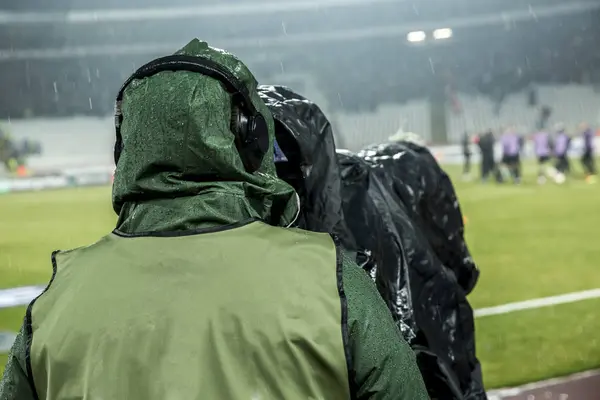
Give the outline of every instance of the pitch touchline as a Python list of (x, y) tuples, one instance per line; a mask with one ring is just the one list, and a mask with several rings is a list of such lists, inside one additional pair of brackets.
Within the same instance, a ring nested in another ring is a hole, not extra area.
[[(474, 310), (474, 314), (476, 318), (512, 313), (517, 311), (541, 308), (557, 305), (571, 303), (591, 299), (600, 298), (600, 288), (554, 296), (504, 304), (502, 305), (478, 309)], [(44, 286), (27, 286), (0, 290), (0, 309), (27, 305), (44, 290)]]
[(554, 378), (537, 382), (530, 383), (519, 387), (499, 389), (493, 390), (487, 393), (488, 397), (488, 400), (501, 400), (507, 397), (517, 396), (525, 392), (542, 388), (548, 388), (567, 383), (591, 378), (600, 375), (600, 370), (593, 370), (571, 375), (564, 377)]
[(502, 305), (478, 309), (473, 312), (476, 318), (512, 313), (517, 311), (534, 309), (552, 306), (555, 305), (571, 303), (589, 299), (600, 298), (600, 288), (594, 289), (576, 292), (560, 295), (517, 302), (504, 304)]

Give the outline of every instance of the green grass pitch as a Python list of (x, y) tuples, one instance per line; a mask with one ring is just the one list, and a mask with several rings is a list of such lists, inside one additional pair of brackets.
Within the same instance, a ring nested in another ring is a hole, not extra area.
[[(482, 271), (479, 285), (470, 297), (473, 307), (478, 308), (600, 287), (600, 247), (598, 243), (600, 224), (600, 185), (588, 185), (579, 180), (560, 185), (537, 186), (531, 173), (522, 186), (468, 183), (455, 179), (463, 211), (468, 218), (466, 230), (471, 251)], [(600, 366), (600, 319), (596, 317), (600, 304), (599, 299), (477, 319), (477, 338), (478, 352), (483, 364), (485, 381), (488, 388), (511, 385), (556, 376)], [(50, 255), (53, 250), (73, 248), (93, 242), (113, 228), (116, 218), (111, 208), (109, 188), (84, 188), (55, 191), (0, 195), (0, 288), (46, 283), (51, 275)], [(24, 314), (24, 308), (0, 309), (0, 330), (18, 330)], [(459, 178), (458, 168), (449, 168), (451, 175)], [(0, 355), (0, 372), (6, 361), (6, 355)]]

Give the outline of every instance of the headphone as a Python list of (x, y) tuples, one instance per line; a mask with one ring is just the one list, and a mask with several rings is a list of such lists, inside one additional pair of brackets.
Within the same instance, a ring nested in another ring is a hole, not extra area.
[(269, 147), (268, 125), (265, 119), (252, 102), (247, 88), (231, 73), (219, 64), (207, 58), (183, 55), (172, 55), (156, 59), (140, 67), (125, 82), (117, 94), (115, 109), (115, 121), (116, 141), (114, 151), (115, 164), (117, 165), (123, 148), (122, 136), (120, 130), (123, 120), (121, 107), (124, 93), (129, 84), (134, 80), (146, 78), (164, 71), (184, 71), (195, 72), (212, 78), (221, 82), (225, 89), (232, 96), (231, 129), (235, 136), (235, 144), (247, 172), (252, 173), (258, 170)]

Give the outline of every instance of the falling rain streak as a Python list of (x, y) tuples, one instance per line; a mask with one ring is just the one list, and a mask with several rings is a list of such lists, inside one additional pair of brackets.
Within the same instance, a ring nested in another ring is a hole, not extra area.
[(430, 70), (433, 75), (435, 75), (435, 70), (434, 63), (431, 57), (428, 58)]

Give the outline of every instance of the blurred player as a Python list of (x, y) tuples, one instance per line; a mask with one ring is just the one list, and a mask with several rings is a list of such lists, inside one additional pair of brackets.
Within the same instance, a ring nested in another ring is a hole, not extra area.
[(562, 126), (559, 126), (554, 142), (554, 153), (556, 160), (555, 169), (556, 167), (555, 181), (560, 184), (564, 183), (567, 175), (570, 171), (570, 162), (568, 158), (568, 154), (571, 144), (571, 138)]
[(481, 179), (483, 183), (487, 182), (489, 175), (494, 173), (497, 183), (502, 183), (503, 179), (496, 165), (494, 153), (495, 138), (491, 130), (489, 130), (478, 137), (474, 140), (480, 149), (481, 155)]
[(583, 123), (579, 126), (582, 133), (583, 145), (583, 151), (581, 160), (584, 170), (586, 182), (591, 183), (595, 182), (596, 169), (595, 165), (594, 150), (594, 134), (592, 130), (588, 124)]
[(463, 155), (463, 180), (471, 180), (471, 159), (472, 153), (470, 145), (471, 139), (468, 133), (469, 132), (465, 132), (462, 139), (461, 143)]
[(516, 133), (514, 129), (508, 129), (501, 138), (502, 148), (502, 162), (508, 170), (515, 184), (519, 184), (521, 180), (521, 164), (520, 157), (522, 138)]
[(550, 134), (545, 131), (540, 131), (533, 135), (534, 152), (538, 162), (538, 184), (545, 184), (547, 177), (553, 177), (556, 175), (553, 167), (547, 164), (551, 157), (551, 141)]

